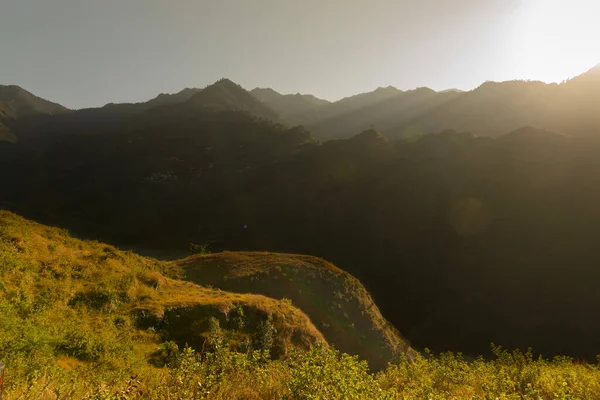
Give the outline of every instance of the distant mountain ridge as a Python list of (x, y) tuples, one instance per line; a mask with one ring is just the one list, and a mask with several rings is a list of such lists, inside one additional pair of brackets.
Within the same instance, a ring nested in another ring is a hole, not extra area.
[[(57, 114), (51, 119), (16, 120), (15, 134), (6, 134), (6, 141), (16, 141), (17, 136), (31, 139), (69, 134), (82, 134), (110, 132), (125, 130), (132, 126), (136, 120), (143, 119), (144, 113), (161, 113), (163, 109), (179, 108), (188, 110), (201, 110), (205, 112), (240, 112), (245, 113), (275, 122), (280, 120), (279, 115), (273, 110), (262, 103), (242, 87), (229, 80), (224, 78), (202, 89), (194, 88), (187, 88), (173, 94), (161, 94), (154, 98), (145, 102), (135, 103), (109, 103), (102, 107), (96, 108), (79, 109), (68, 113)], [(0, 139), (4, 133), (0, 124)]]
[(386, 132), (391, 138), (402, 138), (406, 129), (417, 128), (426, 133), (449, 129), (472, 132), (480, 136), (498, 136), (521, 127), (530, 125), (567, 134), (583, 134), (587, 132), (600, 132), (600, 80), (600, 68), (596, 67), (586, 73), (560, 84), (531, 81), (486, 82), (474, 90), (460, 94), (450, 101)]
[[(569, 134), (587, 132), (600, 132), (600, 100), (600, 64), (588, 71), (561, 84), (546, 83), (537, 81), (522, 81), (486, 82), (471, 91), (449, 90), (437, 92), (424, 88), (403, 92), (393, 87), (379, 88), (371, 92), (349, 97), (327, 104), (321, 104), (313, 109), (287, 117), (295, 123), (303, 124), (320, 140), (348, 138), (365, 129), (372, 128), (380, 130), (390, 139), (410, 139), (431, 133), (449, 129), (472, 132), (480, 136), (496, 136), (529, 125)], [(255, 94), (267, 101), (277, 102), (276, 92), (255, 90)]]
[(249, 92), (266, 105), (278, 112), (284, 120), (288, 120), (292, 123), (298, 121), (298, 116), (303, 114), (315, 112), (322, 107), (330, 103), (329, 101), (318, 98), (312, 95), (296, 94), (289, 94), (283, 95), (269, 88), (264, 89), (260, 88), (256, 88)]
[[(534, 126), (566, 134), (580, 134), (600, 131), (600, 69), (600, 65), (559, 85), (533, 81), (486, 82), (471, 91), (447, 90), (438, 92), (425, 88), (403, 91), (391, 86), (330, 102), (308, 94), (281, 94), (271, 88), (255, 88), (251, 92), (228, 79), (222, 79), (202, 89), (188, 88), (173, 94), (161, 94), (147, 102), (117, 104), (111, 103), (99, 108), (83, 109), (72, 112), (61, 106), (39, 98), (15, 86), (0, 86), (0, 141), (14, 142), (20, 137), (36, 137), (67, 133), (98, 132), (120, 129), (143, 113), (169, 106), (197, 107), (209, 112), (230, 111), (247, 113), (264, 119), (290, 126), (303, 124), (318, 140), (349, 138), (367, 129), (378, 129), (389, 139), (413, 140), (427, 134), (448, 130), (473, 133), (479, 136), (498, 136), (524, 126)], [(35, 116), (49, 116), (54, 117), (36, 120)]]

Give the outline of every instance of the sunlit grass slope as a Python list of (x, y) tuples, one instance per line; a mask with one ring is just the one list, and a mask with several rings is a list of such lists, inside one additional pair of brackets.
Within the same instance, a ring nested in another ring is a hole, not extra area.
[[(228, 253), (191, 258), (175, 263), (160, 262), (96, 242), (86, 242), (69, 237), (66, 231), (37, 224), (0, 210), (0, 361), (6, 363), (3, 399), (88, 399), (92, 400), (171, 399), (273, 400), (332, 399), (505, 399), (600, 399), (600, 366), (582, 363), (563, 357), (550, 361), (533, 357), (530, 353), (508, 352), (495, 347), (493, 360), (465, 360), (458, 354), (400, 354), (398, 360), (377, 374), (371, 373), (367, 362), (330, 348), (304, 313), (294, 306), (294, 300), (275, 300), (283, 293), (296, 299), (315, 320), (315, 306), (322, 311), (320, 323), (339, 327), (324, 334), (344, 343), (337, 335), (353, 323), (340, 313), (326, 310), (329, 301), (350, 318), (357, 318), (356, 332), (363, 332), (367, 320), (375, 331), (364, 335), (381, 339), (389, 329), (370, 300), (360, 283), (322, 260), (303, 256), (255, 253)], [(244, 284), (257, 292), (268, 292), (267, 287), (293, 287), (269, 292), (272, 298), (254, 294), (228, 292), (172, 278), (184, 270), (197, 281), (202, 270), (206, 279), (222, 286)], [(336, 299), (332, 301), (325, 286), (332, 288)], [(323, 322), (329, 313), (332, 322)]]
[(325, 337), (328, 342), (343, 352), (359, 355), (361, 359), (367, 360), (373, 369), (384, 369), (389, 362), (397, 361), (401, 354), (408, 353), (410, 357), (414, 356), (414, 352), (396, 330), (383, 317), (367, 291), (358, 280), (327, 261), (316, 257), (301, 255), (249, 252), (226, 252), (218, 254), (193, 256), (177, 262), (186, 278), (196, 283), (238, 293), (257, 293), (277, 299), (288, 299), (306, 313)]
[[(116, 380), (154, 368), (150, 362), (161, 364), (157, 357), (160, 343), (171, 340), (182, 348), (187, 344), (199, 350), (210, 350), (216, 337), (233, 350), (247, 351), (268, 348), (274, 358), (285, 355), (294, 348), (307, 349), (325, 340), (303, 312), (288, 303), (258, 295), (231, 293), (169, 278), (162, 274), (167, 266), (163, 263), (96, 242), (87, 242), (71, 238), (66, 231), (37, 224), (0, 210), (0, 360), (7, 364), (6, 390), (19, 392), (41, 380), (47, 384), (49, 393), (63, 380), (75, 380), (76, 384), (68, 389), (74, 398), (100, 382)], [(260, 334), (271, 336), (266, 344)]]

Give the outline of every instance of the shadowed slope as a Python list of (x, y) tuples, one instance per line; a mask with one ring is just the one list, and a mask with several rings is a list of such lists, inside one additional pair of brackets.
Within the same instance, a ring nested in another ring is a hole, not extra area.
[(56, 103), (51, 102), (38, 97), (18, 86), (13, 85), (7, 86), (0, 85), (0, 118), (11, 119), (15, 119), (38, 114), (52, 115), (64, 113), (68, 112), (68, 109)]
[(269, 88), (265, 89), (257, 88), (249, 92), (266, 105), (276, 111), (283, 119), (293, 123), (302, 122), (302, 118), (298, 118), (303, 114), (317, 112), (323, 107), (331, 102), (318, 98), (312, 95), (304, 95), (299, 93), (283, 95)]
[(0, 85), (0, 142), (11, 142), (13, 143), (17, 141), (17, 136), (11, 131), (10, 126), (14, 120), (22, 118), (44, 115), (54, 115), (67, 113), (69, 110), (61, 105), (48, 101), (38, 97), (18, 86), (12, 85), (8, 86)]

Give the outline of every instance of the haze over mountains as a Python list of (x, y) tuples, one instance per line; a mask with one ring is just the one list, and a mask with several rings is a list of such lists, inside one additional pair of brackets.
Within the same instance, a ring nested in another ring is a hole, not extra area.
[(389, 86), (331, 103), (308, 95), (283, 95), (269, 89), (246, 90), (225, 78), (203, 89), (189, 89), (136, 104), (110, 104), (100, 108), (70, 111), (19, 89), (5, 90), (0, 117), (4, 128), (0, 145), (0, 205), (36, 219), (70, 228), (77, 235), (100, 239), (120, 246), (174, 257), (188, 250), (190, 243), (208, 244), (214, 250), (250, 250), (292, 252), (324, 257), (363, 281), (384, 314), (417, 347), (458, 350), (471, 354), (486, 352), (491, 341), (510, 347), (530, 347), (549, 355), (563, 353), (593, 359), (600, 346), (600, 324), (590, 319), (600, 301), (595, 285), (600, 277), (596, 239), (600, 234), (600, 67), (562, 84), (518, 81), (484, 84), (469, 92), (450, 91), (438, 92), (425, 88), (403, 91)]
[[(600, 107), (597, 99), (600, 92), (600, 65), (585, 73), (561, 84), (548, 84), (532, 81), (487, 82), (472, 91), (464, 92), (453, 90), (437, 92), (427, 88), (402, 91), (393, 87), (379, 88), (373, 91), (331, 102), (308, 95), (295, 94), (283, 95), (271, 89), (255, 89), (248, 92), (226, 78), (204, 89), (185, 89), (175, 94), (162, 94), (144, 103), (128, 104), (109, 104), (101, 108), (79, 110), (68, 117), (46, 120), (42, 129), (46, 132), (71, 130), (80, 131), (79, 120), (85, 125), (91, 118), (101, 127), (109, 121), (116, 122), (157, 107), (172, 104), (192, 103), (197, 107), (243, 111), (259, 117), (291, 126), (303, 125), (319, 140), (347, 138), (366, 129), (375, 128), (391, 139), (413, 139), (425, 134), (450, 129), (470, 132), (480, 136), (497, 136), (524, 126), (533, 126), (568, 134), (578, 134), (579, 129), (594, 130), (600, 129), (596, 116)], [(3, 86), (1, 90), (0, 121), (3, 125), (1, 140), (14, 142), (17, 128), (9, 128), (15, 121), (27, 116), (65, 114), (68, 110), (60, 105), (43, 100), (16, 86)], [(25, 133), (41, 129), (29, 126), (19, 128)]]

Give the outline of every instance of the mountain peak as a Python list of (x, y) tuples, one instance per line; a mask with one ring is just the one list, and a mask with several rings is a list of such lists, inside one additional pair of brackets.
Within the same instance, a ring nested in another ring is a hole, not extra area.
[(29, 116), (37, 114), (56, 114), (65, 113), (70, 110), (56, 103), (51, 102), (34, 95), (21, 87), (16, 85), (0, 85), (0, 117), (15, 119), (20, 117)]
[(208, 85), (210, 86), (221, 85), (229, 87), (233, 87), (242, 88), (241, 85), (238, 84), (228, 78), (222, 78), (218, 80), (212, 85)]
[(256, 116), (274, 121), (278, 121), (279, 117), (276, 112), (264, 104), (256, 97), (239, 85), (232, 81), (226, 78), (222, 78), (192, 96), (187, 102), (190, 105), (210, 108), (215, 109), (240, 111), (247, 112)]
[(375, 92), (373, 93), (385, 94), (383, 93), (390, 94), (397, 94), (402, 92), (402, 91), (395, 87), (390, 85), (391, 86), (383, 87), (379, 87), (373, 91)]

